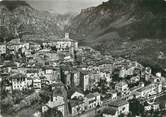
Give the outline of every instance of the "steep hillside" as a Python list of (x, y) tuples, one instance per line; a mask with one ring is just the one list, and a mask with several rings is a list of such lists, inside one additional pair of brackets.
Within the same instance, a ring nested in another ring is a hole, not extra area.
[(69, 14), (59, 14), (57, 15), (56, 13), (55, 17), (57, 24), (60, 28), (63, 32), (66, 28), (67, 27), (71, 25), (71, 22), (76, 15), (71, 13), (67, 13)]
[(20, 36), (22, 39), (22, 36), (27, 35), (40, 35), (40, 37), (47, 37), (51, 35), (57, 36), (58, 37), (62, 35), (62, 30), (57, 25), (56, 18), (53, 16), (48, 12), (42, 12), (35, 9), (30, 6), (30, 5), (23, 1), (1, 1), (0, 4), (0, 40), (2, 41), (7, 40), (7, 41), (11, 39), (17, 37), (15, 36)]
[[(116, 56), (123, 56), (131, 59), (138, 60), (143, 63), (150, 65), (166, 68), (166, 27), (166, 2), (163, 0), (109, 0), (108, 2), (104, 2), (99, 6), (86, 9), (82, 10), (80, 14), (73, 20), (71, 25), (67, 30), (72, 33), (73, 38), (77, 39), (83, 44), (89, 45), (105, 53), (110, 53)], [(163, 53), (161, 58), (161, 53)]]

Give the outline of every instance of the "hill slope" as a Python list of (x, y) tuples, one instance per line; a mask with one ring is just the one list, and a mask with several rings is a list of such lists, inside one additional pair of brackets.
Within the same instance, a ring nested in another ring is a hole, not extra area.
[(110, 53), (116, 56), (124, 56), (124, 57), (140, 61), (140, 62), (159, 67), (166, 68), (166, 38), (166, 2), (163, 0), (109, 0), (108, 2), (104, 2), (100, 5), (96, 7), (85, 9), (72, 21), (72, 26), (68, 27), (68, 31), (72, 33), (73, 38), (78, 39), (80, 43), (84, 45), (84, 44), (89, 45), (105, 53)]
[(24, 35), (39, 35), (42, 37), (47, 37), (51, 35), (60, 36), (62, 35), (62, 30), (58, 27), (56, 22), (56, 18), (48, 12), (42, 12), (35, 9), (30, 6), (30, 5), (23, 1), (1, 1), (0, 4), (0, 29), (1, 27), (0, 36), (0, 40), (3, 41), (7, 39), (8, 40), (9, 40), (18, 36), (22, 37)]

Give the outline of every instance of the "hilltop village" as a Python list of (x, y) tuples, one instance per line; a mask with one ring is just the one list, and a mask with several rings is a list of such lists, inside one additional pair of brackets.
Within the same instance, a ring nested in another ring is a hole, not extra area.
[(163, 116), (158, 113), (160, 112), (164, 112), (166, 108), (164, 103), (161, 104), (155, 100), (161, 96), (165, 95), (166, 87), (166, 78), (159, 72), (152, 75), (152, 70), (150, 67), (141, 65), (140, 63), (122, 58), (115, 58), (110, 55), (103, 55), (100, 52), (88, 47), (79, 46), (78, 42), (71, 39), (70, 38), (68, 33), (66, 33), (64, 38), (52, 41), (44, 41), (40, 43), (34, 42), (22, 41), (18, 38), (6, 43), (0, 43), (0, 63), (1, 101), (1, 116), (24, 117), (73, 117), (77, 116), (92, 117), (119, 117), (128, 116), (132, 117), (137, 116), (148, 116), (152, 117)]

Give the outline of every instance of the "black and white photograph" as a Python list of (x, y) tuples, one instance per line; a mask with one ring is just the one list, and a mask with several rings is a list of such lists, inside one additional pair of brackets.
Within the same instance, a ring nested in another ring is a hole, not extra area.
[(0, 0), (0, 117), (166, 117), (166, 0)]

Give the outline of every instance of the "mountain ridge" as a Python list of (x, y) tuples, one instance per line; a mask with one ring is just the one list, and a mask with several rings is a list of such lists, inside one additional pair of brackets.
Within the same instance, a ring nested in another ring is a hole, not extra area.
[(109, 0), (108, 2), (104, 2), (100, 5), (96, 7), (89, 8), (84, 10), (77, 16), (75, 18), (72, 22), (70, 27), (68, 27), (68, 32), (70, 32), (73, 38), (77, 39), (83, 45), (88, 45), (106, 54), (111, 54), (114, 56), (122, 56), (131, 59), (138, 60), (138, 61), (150, 64), (164, 68), (166, 67), (166, 60), (161, 60), (157, 58), (160, 52), (166, 53), (165, 48), (166, 50), (166, 39), (165, 41), (166, 35), (166, 2), (163, 0)]
[[(17, 38), (18, 36), (22, 39), (23, 36), (28, 35), (37, 35), (36, 37), (40, 36), (41, 37), (45, 38), (50, 36), (61, 37), (63, 36), (63, 30), (58, 26), (57, 17), (56, 15), (52, 15), (52, 14), (46, 11), (40, 11), (36, 9), (31, 7), (29, 4), (24, 1), (1, 1), (0, 4), (0, 15), (1, 13), (0, 20), (1, 25), (0, 28), (1, 28), (0, 35), (0, 40), (3, 41), (9, 41), (14, 38)], [(40, 40), (41, 39), (35, 38), (34, 39)]]

